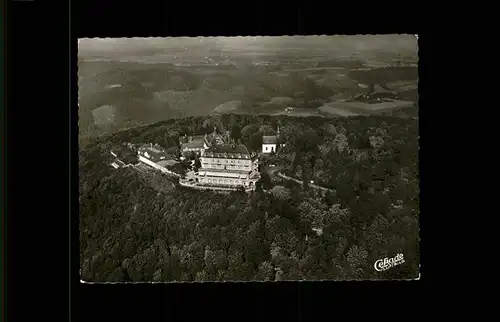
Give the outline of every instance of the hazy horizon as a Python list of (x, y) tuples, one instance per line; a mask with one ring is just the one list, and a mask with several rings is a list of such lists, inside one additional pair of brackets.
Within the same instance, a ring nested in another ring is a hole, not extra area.
[(94, 52), (110, 53), (117, 51), (122, 53), (127, 50), (158, 49), (176, 49), (180, 47), (205, 46), (238, 50), (265, 47), (264, 49), (295, 46), (300, 47), (313, 47), (347, 53), (368, 51), (397, 52), (407, 54), (416, 53), (418, 44), (415, 35), (394, 35), (360, 35), (310, 36), (286, 36), (274, 37), (270, 36), (208, 37), (184, 37), (144, 38), (80, 38), (78, 45), (79, 53)]

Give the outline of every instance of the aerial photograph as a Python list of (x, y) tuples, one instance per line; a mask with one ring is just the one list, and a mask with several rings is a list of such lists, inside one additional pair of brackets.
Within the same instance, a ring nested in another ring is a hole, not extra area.
[(419, 223), (418, 36), (395, 35), (358, 35), (254, 37), (84, 38), (78, 40), (78, 134), (80, 280), (85, 283), (260, 282), (291, 281), (414, 280), (420, 277)]

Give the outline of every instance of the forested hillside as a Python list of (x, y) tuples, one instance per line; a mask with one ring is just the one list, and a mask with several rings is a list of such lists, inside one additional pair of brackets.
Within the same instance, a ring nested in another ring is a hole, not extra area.
[[(356, 117), (331, 119), (238, 115), (224, 115), (213, 117), (194, 117), (167, 121), (98, 138), (80, 149), (80, 244), (82, 279), (86, 281), (182, 281), (336, 279), (404, 279), (417, 277), (419, 264), (418, 229), (419, 198), (417, 121), (387, 116)], [(220, 131), (229, 130), (234, 138), (255, 151), (260, 147), (262, 134), (273, 134), (279, 124), (282, 141), (287, 145), (276, 154), (262, 161), (262, 179), (254, 193), (235, 192), (226, 194), (187, 190), (174, 185), (164, 176), (146, 179), (132, 168), (114, 170), (110, 165), (110, 147), (124, 142), (139, 143), (158, 143), (171, 150), (177, 149), (178, 135), (207, 133), (215, 126)], [(405, 263), (383, 272), (376, 272), (373, 266), (376, 260), (394, 256), (399, 253), (404, 255)], [(280, 179), (269, 170), (271, 163), (284, 174), (304, 181), (305, 186)], [(306, 186), (312, 179), (315, 184), (333, 189), (325, 194)], [(317, 234), (312, 228), (322, 229), (322, 234)]]

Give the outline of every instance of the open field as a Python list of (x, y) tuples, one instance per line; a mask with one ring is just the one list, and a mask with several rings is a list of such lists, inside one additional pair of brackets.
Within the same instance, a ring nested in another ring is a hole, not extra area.
[(410, 108), (413, 106), (414, 102), (408, 101), (401, 101), (395, 100), (393, 101), (383, 102), (376, 104), (363, 103), (355, 102), (333, 102), (323, 105), (317, 109), (324, 115), (330, 114), (338, 116), (345, 116), (362, 115), (371, 114), (393, 109)]

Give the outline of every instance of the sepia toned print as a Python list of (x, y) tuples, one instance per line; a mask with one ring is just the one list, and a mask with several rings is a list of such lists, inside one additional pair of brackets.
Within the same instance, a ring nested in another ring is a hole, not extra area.
[(152, 38), (104, 38), (80, 39), (78, 46), (79, 119), (80, 245), (81, 279), (85, 282), (232, 282), (302, 280), (376, 280), (415, 279), (419, 277), (418, 70), (417, 36), (412, 35), (339, 35), (335, 36)]

